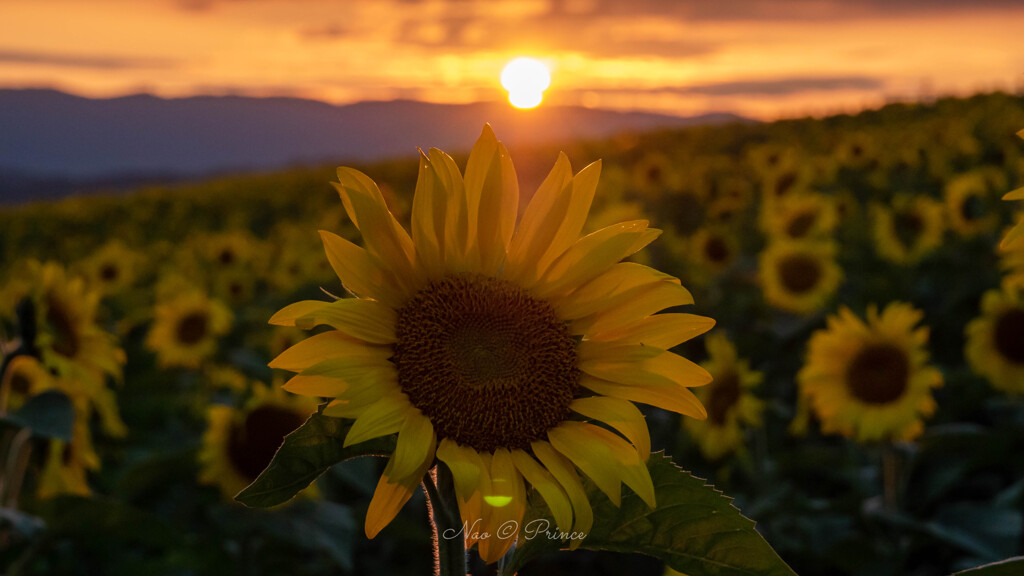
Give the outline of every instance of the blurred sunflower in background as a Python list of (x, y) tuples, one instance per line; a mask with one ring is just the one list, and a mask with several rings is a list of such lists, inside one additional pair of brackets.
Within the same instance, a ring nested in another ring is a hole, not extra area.
[(3, 373), (2, 384), (0, 388), (4, 396), (0, 401), (0, 415), (14, 411), (21, 407), (28, 398), (52, 387), (53, 375), (34, 357), (27, 355), (20, 355), (12, 358)]
[(753, 394), (763, 379), (763, 373), (749, 369), (749, 361), (739, 358), (734, 344), (723, 333), (714, 333), (705, 338), (709, 359), (701, 364), (715, 378), (711, 384), (696, 389), (697, 398), (707, 407), (708, 416), (707, 420), (684, 419), (684, 427), (694, 438), (702, 454), (708, 459), (717, 460), (730, 453), (744, 450), (744, 430), (761, 426), (764, 403)]
[[(286, 435), (298, 428), (318, 409), (315, 399), (289, 394), (279, 387), (257, 384), (252, 387), (252, 397), (239, 409), (221, 404), (211, 404), (207, 411), (208, 423), (198, 458), (200, 463), (199, 482), (219, 487), (225, 499), (230, 500), (258, 477), (271, 461)], [(310, 487), (303, 494), (312, 495), (316, 490)]]
[(896, 302), (888, 305), (880, 315), (874, 305), (868, 309), (866, 323), (844, 306), (837, 315), (828, 316), (826, 329), (816, 331), (809, 340), (806, 363), (798, 374), (799, 392), (808, 402), (826, 433), (838, 433), (860, 442), (889, 441), (910, 441), (924, 430), (923, 418), (930, 416), (937, 407), (931, 390), (943, 384), (942, 374), (928, 363), (927, 341), (929, 332), (927, 327), (917, 327), (924, 315), (909, 304)]
[(945, 228), (943, 205), (923, 195), (902, 194), (894, 197), (891, 207), (878, 204), (872, 205), (872, 227), (875, 249), (879, 255), (889, 261), (899, 264), (915, 264), (941, 245)]
[[(340, 167), (337, 187), (347, 212), (364, 237), (365, 249), (328, 232), (322, 232), (327, 255), (346, 289), (356, 296), (331, 302), (304, 301), (289, 305), (271, 318), (271, 324), (310, 328), (324, 323), (336, 329), (306, 339), (277, 357), (270, 367), (300, 372), (284, 386), (291, 392), (333, 399), (323, 414), (355, 419), (344, 445), (397, 433), (397, 445), (380, 480), (366, 516), (366, 535), (374, 537), (411, 497), (436, 456), (451, 470), (462, 520), (492, 535), (509, 519), (521, 524), (526, 504), (526, 482), (536, 488), (550, 508), (560, 531), (588, 532), (594, 516), (576, 469), (580, 469), (618, 506), (623, 482), (654, 508), (654, 489), (645, 463), (651, 448), (645, 418), (632, 402), (651, 404), (699, 419), (707, 414), (690, 388), (712, 380), (705, 369), (667, 350), (712, 328), (712, 319), (681, 313), (655, 314), (667, 307), (692, 304), (692, 297), (677, 279), (640, 264), (621, 261), (659, 236), (644, 219), (619, 223), (580, 238), (598, 182), (600, 163), (591, 164), (574, 176), (567, 157), (562, 153), (516, 225), (519, 190), (511, 159), (488, 125), (472, 150), (464, 175), (449, 156), (435, 149), (422, 156), (412, 209), (411, 237), (388, 210), (374, 181), (356, 170)], [(475, 544), (486, 563), (498, 561), (516, 540), (467, 534), (467, 547)], [(622, 436), (588, 422), (573, 419), (572, 413), (608, 424)]]
[(998, 212), (992, 204), (998, 190), (1006, 190), (1006, 176), (999, 171), (991, 169), (976, 169), (949, 180), (945, 188), (945, 201), (950, 229), (964, 237), (971, 237), (991, 230), (997, 225), (999, 217)]
[(144, 261), (139, 253), (129, 248), (119, 240), (112, 240), (100, 247), (95, 252), (80, 263), (79, 267), (86, 278), (90, 287), (97, 290), (106, 296), (117, 294), (133, 285), (140, 272)]
[[(1004, 237), (1000, 245), (1000, 249), (1008, 250), (1016, 245), (1024, 243), (1021, 239), (1024, 235), (1024, 218), (1017, 218), (1015, 225)], [(1019, 188), (1003, 196), (1003, 200), (1009, 201), (1016, 200), (1024, 200), (1024, 188)], [(1019, 137), (1024, 138), (1024, 129), (1016, 133)]]
[(146, 346), (156, 353), (159, 365), (164, 368), (177, 366), (197, 369), (203, 361), (213, 356), (217, 349), (217, 339), (229, 331), (233, 315), (225, 305), (208, 297), (197, 289), (192, 288), (158, 302), (155, 308), (153, 324), (146, 338)]
[(1024, 286), (1008, 282), (1001, 289), (988, 291), (984, 294), (981, 304), (981, 316), (970, 322), (965, 329), (966, 338), (965, 355), (973, 371), (989, 380), (994, 387), (1012, 394), (1024, 394), (1024, 298), (1022, 294)]
[(717, 227), (704, 227), (695, 234), (686, 244), (687, 248), (685, 255), (686, 259), (697, 264), (704, 271), (716, 275), (731, 267), (739, 256), (739, 244), (734, 235)]
[(821, 194), (808, 192), (786, 196), (775, 203), (770, 213), (761, 218), (766, 227), (765, 231), (774, 238), (794, 240), (816, 239), (831, 235), (839, 221), (833, 200)]
[(843, 274), (835, 259), (836, 246), (832, 241), (803, 242), (777, 241), (771, 243), (761, 254), (759, 260), (759, 275), (765, 299), (768, 303), (780, 309), (799, 314), (811, 314), (823, 308), (833, 296), (842, 280)]

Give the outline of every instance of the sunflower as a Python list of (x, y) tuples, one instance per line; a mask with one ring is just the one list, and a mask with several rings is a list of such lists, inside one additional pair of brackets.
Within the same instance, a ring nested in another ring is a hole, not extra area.
[[(824, 195), (813, 193), (800, 193), (783, 197), (770, 206), (771, 210), (761, 219), (766, 225), (766, 232), (774, 238), (800, 240), (826, 237), (832, 233), (838, 222), (837, 212), (833, 201)], [(770, 208), (766, 203), (763, 208)]]
[(217, 348), (217, 339), (230, 329), (232, 318), (230, 310), (220, 302), (209, 298), (199, 291), (193, 289), (179, 293), (170, 299), (158, 303), (155, 309), (155, 320), (146, 339), (146, 346), (157, 353), (158, 362), (161, 367), (179, 366), (198, 369), (202, 361), (212, 356)]
[(944, 211), (941, 204), (925, 196), (897, 195), (893, 200), (891, 208), (876, 204), (872, 206), (873, 232), (876, 252), (885, 259), (898, 264), (914, 264), (941, 245), (944, 231)]
[(764, 403), (753, 395), (753, 391), (761, 382), (764, 376), (761, 372), (750, 370), (748, 361), (739, 359), (735, 346), (724, 334), (718, 333), (707, 336), (706, 343), (709, 359), (701, 364), (714, 378), (713, 384), (697, 389), (696, 395), (701, 402), (707, 406), (708, 416), (706, 420), (685, 419), (684, 424), (688, 432), (694, 437), (701, 452), (708, 459), (716, 460), (731, 452), (743, 449), (743, 429), (761, 426)]
[(984, 376), (997, 388), (1013, 394), (1024, 394), (1024, 286), (1008, 283), (1000, 290), (990, 290), (982, 297), (981, 316), (970, 322), (965, 329), (966, 336), (965, 355), (971, 367), (976, 373)]
[(255, 385), (250, 400), (240, 409), (220, 404), (211, 404), (208, 409), (208, 426), (203, 438), (202, 445), (198, 458), (200, 465), (199, 481), (204, 484), (217, 486), (228, 501), (254, 481), (270, 462), (286, 435), (301, 426), (317, 408), (317, 402), (310, 398), (289, 394), (276, 386)]
[(991, 230), (998, 223), (998, 213), (992, 201), (996, 190), (1006, 190), (1006, 177), (1000, 172), (995, 170), (977, 169), (952, 179), (945, 187), (945, 200), (950, 228), (962, 236), (969, 237)]
[(4, 396), (0, 401), (0, 414), (2, 414), (16, 410), (30, 397), (52, 387), (51, 383), (53, 376), (36, 358), (26, 355), (20, 355), (12, 358), (3, 373), (0, 391)]
[(633, 175), (632, 182), (640, 192), (641, 196), (650, 199), (656, 199), (670, 190), (675, 189), (679, 186), (680, 177), (676, 172), (673, 165), (664, 154), (657, 152), (650, 152), (639, 159), (633, 166)]
[(87, 496), (92, 495), (87, 478), (88, 470), (86, 464), (77, 454), (73, 443), (69, 443), (59, 440), (49, 440), (45, 446), (43, 467), (39, 477), (37, 491), (39, 498), (48, 498), (64, 494)]
[(843, 274), (835, 260), (835, 244), (831, 242), (808, 242), (774, 241), (762, 252), (759, 260), (760, 278), (766, 302), (776, 307), (797, 314), (810, 314), (822, 308), (834, 294), (842, 280)]
[[(366, 536), (373, 538), (407, 502), (436, 457), (451, 470), (462, 520), (492, 535), (507, 521), (523, 519), (527, 483), (535, 487), (550, 507), (560, 530), (586, 533), (592, 525), (592, 510), (576, 471), (581, 469), (617, 506), (623, 482), (653, 508), (654, 490), (645, 463), (650, 451), (649, 431), (633, 400), (703, 419), (707, 413), (688, 387), (709, 383), (710, 375), (698, 365), (666, 350), (711, 328), (714, 320), (683, 313), (655, 314), (662, 309), (694, 302), (677, 279), (642, 265), (619, 261), (645, 247), (659, 235), (643, 220), (620, 223), (580, 237), (598, 181), (601, 163), (594, 163), (573, 176), (568, 158), (562, 153), (516, 225), (518, 185), (509, 155), (487, 125), (470, 155), (464, 176), (450, 157), (435, 148), (422, 157), (413, 205), (411, 237), (388, 211), (372, 179), (350, 168), (339, 168), (337, 188), (350, 217), (363, 234), (366, 249), (322, 231), (328, 258), (346, 288), (358, 297), (329, 302), (301, 301), (273, 315), (270, 323), (308, 328), (325, 323), (337, 330), (316, 334), (275, 358), (270, 367), (300, 372), (284, 388), (300, 394), (332, 398), (325, 415), (356, 419), (345, 441), (346, 446), (397, 432), (397, 446), (379, 482), (366, 517)], [(486, 562), (497, 562), (516, 538), (474, 538), (469, 539)], [(606, 423), (629, 441), (602, 427), (575, 418), (572, 414)]]
[(739, 246), (736, 237), (716, 227), (705, 227), (700, 230), (690, 239), (686, 253), (689, 259), (695, 262), (703, 269), (714, 274), (718, 274), (732, 266), (735, 262), (739, 254)]
[(798, 373), (799, 393), (807, 397), (825, 432), (842, 434), (859, 442), (912, 440), (923, 431), (923, 418), (931, 415), (936, 407), (931, 388), (942, 386), (942, 374), (928, 363), (927, 343), (929, 331), (927, 327), (916, 327), (924, 315), (907, 303), (890, 303), (880, 315), (875, 306), (869, 307), (866, 323), (844, 306), (837, 315), (828, 317), (827, 329), (817, 331), (810, 337), (806, 363)]
[[(1001, 250), (1008, 250), (1018, 245), (1024, 246), (1024, 241), (1019, 240), (1024, 236), (1024, 217), (1018, 216), (1015, 226), (1005, 235), (1000, 245)], [(1024, 200), (1024, 188), (1019, 188), (1003, 196), (1003, 200), (1011, 201), (1012, 200)]]
[(87, 288), (82, 277), (70, 277), (59, 264), (49, 262), (32, 266), (33, 286), (31, 297), (35, 306), (37, 331), (35, 342), (42, 363), (59, 376), (81, 381), (84, 386), (96, 391), (105, 388), (106, 376), (120, 378), (125, 359), (123, 351), (117, 347), (114, 337), (101, 329), (96, 322), (100, 293)]
[(130, 249), (118, 240), (113, 240), (102, 246), (80, 264), (83, 275), (87, 278), (90, 286), (98, 290), (104, 295), (111, 295), (119, 293), (132, 285), (135, 281), (145, 260), (136, 252)]

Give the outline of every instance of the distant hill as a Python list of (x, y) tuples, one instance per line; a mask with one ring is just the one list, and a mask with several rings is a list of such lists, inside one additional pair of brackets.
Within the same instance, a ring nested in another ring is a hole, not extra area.
[(743, 119), (729, 113), (682, 117), (643, 113), (628, 113), (573, 107), (544, 106), (530, 111), (515, 111), (504, 103), (457, 105), (434, 104), (411, 101), (367, 102), (343, 106), (293, 98), (256, 98), (229, 96), (203, 96), (174, 99), (137, 95), (108, 99), (89, 99), (51, 90), (0, 90), (0, 202), (63, 195), (70, 192), (117, 186), (117, 182), (132, 183), (173, 180), (229, 171), (269, 170), (290, 166), (413, 155), (416, 147), (467, 150), (485, 122), (490, 122), (501, 139), (512, 145), (602, 137), (622, 132), (721, 123)]

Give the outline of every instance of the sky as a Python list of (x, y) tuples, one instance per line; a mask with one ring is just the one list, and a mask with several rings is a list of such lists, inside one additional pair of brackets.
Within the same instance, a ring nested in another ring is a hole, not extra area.
[(447, 104), (505, 99), (499, 80), (502, 67), (515, 56), (530, 56), (545, 62), (551, 70), (551, 85), (544, 95), (546, 103), (688, 115), (725, 110), (761, 119), (850, 112), (894, 100), (914, 100), (995, 90), (1024, 91), (1024, 0), (789, 0), (783, 1), (615, 0), (0, 0), (0, 88), (48, 87), (96, 98), (145, 92), (167, 97), (213, 94), (302, 97), (342, 104), (366, 100), (413, 99)]

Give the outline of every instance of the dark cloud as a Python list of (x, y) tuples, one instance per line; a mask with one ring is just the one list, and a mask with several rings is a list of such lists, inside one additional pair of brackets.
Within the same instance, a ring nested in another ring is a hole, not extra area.
[(96, 55), (66, 54), (9, 50), (0, 49), (0, 64), (29, 64), (45, 66), (115, 70), (139, 68), (170, 68), (175, 65), (171, 60), (155, 59), (132, 58)]

